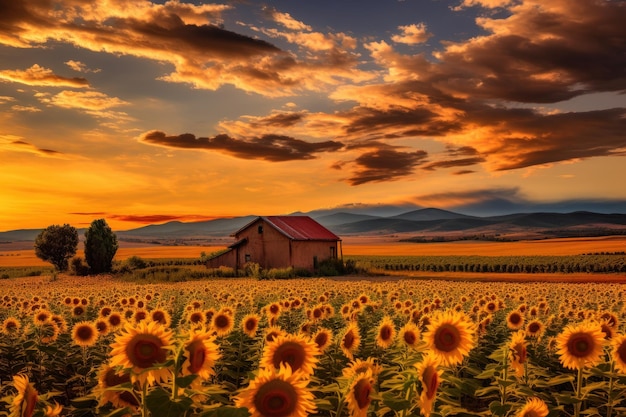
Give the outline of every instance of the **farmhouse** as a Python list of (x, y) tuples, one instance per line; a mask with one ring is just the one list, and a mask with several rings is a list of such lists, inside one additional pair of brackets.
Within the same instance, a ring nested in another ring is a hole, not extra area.
[(333, 233), (308, 216), (268, 216), (257, 218), (234, 233), (235, 242), (229, 246), (226, 251), (210, 259), (207, 266), (213, 268), (224, 266), (240, 269), (248, 262), (257, 263), (263, 269), (292, 267), (307, 269), (313, 271), (317, 268), (319, 262), (330, 259), (341, 257), (341, 239)]

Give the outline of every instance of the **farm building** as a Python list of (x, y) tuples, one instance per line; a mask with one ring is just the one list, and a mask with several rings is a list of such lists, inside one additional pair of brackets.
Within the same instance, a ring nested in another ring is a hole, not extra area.
[(232, 267), (236, 270), (240, 269), (248, 262), (256, 263), (264, 269), (293, 267), (315, 270), (319, 262), (341, 257), (341, 239), (323, 226), (308, 216), (268, 216), (257, 218), (234, 233), (235, 242), (229, 246), (226, 251), (210, 259), (207, 264), (208, 267), (215, 268), (222, 266)]

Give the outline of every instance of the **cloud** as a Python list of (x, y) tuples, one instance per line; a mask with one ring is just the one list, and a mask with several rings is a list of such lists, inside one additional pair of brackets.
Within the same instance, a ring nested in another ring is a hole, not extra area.
[(426, 24), (422, 23), (417, 24), (413, 24), (404, 26), (399, 26), (398, 28), (402, 33), (398, 35), (393, 35), (391, 39), (396, 43), (413, 44), (417, 44), (425, 42), (433, 35), (427, 32)]
[(110, 97), (103, 93), (94, 91), (82, 92), (78, 92), (69, 90), (65, 90), (53, 95), (38, 95), (41, 102), (59, 107), (71, 109), (80, 109), (94, 111), (99, 111), (106, 110), (111, 108), (131, 104), (116, 97)]
[(83, 62), (73, 60), (69, 60), (64, 63), (73, 70), (78, 72), (93, 73), (97, 73), (101, 71), (101, 69), (89, 69), (86, 64), (82, 63)]
[(32, 113), (41, 112), (41, 109), (38, 108), (33, 106), (29, 106), (13, 105), (15, 106), (11, 106), (11, 109), (15, 111), (22, 112), (27, 112)]
[(302, 22), (295, 19), (288, 13), (284, 13), (280, 12), (273, 8), (265, 7), (263, 10), (271, 19), (288, 29), (296, 31), (311, 31), (313, 27), (307, 25)]
[(34, 86), (68, 87), (78, 88), (89, 87), (89, 82), (84, 78), (75, 77), (71, 78), (64, 77), (57, 75), (50, 69), (35, 64), (26, 70), (6, 70), (0, 71), (0, 80), (24, 84)]
[(150, 131), (140, 136), (139, 142), (171, 148), (213, 150), (243, 159), (256, 160), (262, 160), (276, 162), (314, 159), (316, 153), (336, 151), (342, 148), (343, 144), (339, 142), (331, 141), (312, 143), (286, 136), (276, 135), (269, 135), (248, 139), (238, 139), (222, 134), (212, 137), (197, 137), (192, 134), (185, 134), (170, 136), (160, 131)]
[(11, 135), (4, 135), (0, 134), (0, 152), (18, 152), (29, 153), (44, 157), (60, 159), (72, 159), (72, 157), (56, 150), (40, 148), (28, 142), (17, 136)]
[(112, 214), (107, 216), (107, 217), (115, 220), (127, 222), (148, 224), (169, 222), (170, 221), (207, 221), (216, 219), (216, 216), (196, 215), (193, 214), (189, 215), (157, 214), (149, 215), (135, 215), (116, 214)]
[[(372, 151), (366, 152), (357, 157), (352, 163), (356, 166), (352, 176), (347, 179), (348, 183), (353, 186), (360, 185), (371, 182), (379, 182), (392, 181), (410, 175), (414, 172), (415, 167), (422, 163), (427, 157), (427, 153), (421, 150), (412, 152), (405, 152), (387, 148), (382, 148)], [(334, 167), (339, 168), (340, 164)]]
[(426, 165), (421, 168), (425, 170), (432, 171), (437, 169), (444, 168), (453, 168), (458, 167), (475, 165), (486, 161), (481, 157), (473, 157), (471, 158), (467, 158), (452, 160), (445, 160), (433, 162)]

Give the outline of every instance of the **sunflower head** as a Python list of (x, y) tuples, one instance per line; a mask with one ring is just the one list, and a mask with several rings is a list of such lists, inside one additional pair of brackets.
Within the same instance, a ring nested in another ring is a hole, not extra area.
[(319, 328), (316, 333), (312, 337), (312, 339), (317, 346), (317, 347), (320, 352), (324, 352), (328, 348), (332, 342), (333, 334), (331, 330), (324, 328)]
[(28, 376), (20, 374), (13, 376), (13, 385), (17, 392), (13, 398), (10, 408), (10, 416), (30, 417), (34, 414), (38, 398), (38, 392), (30, 382)]
[(85, 347), (89, 346), (93, 346), (96, 342), (98, 338), (99, 334), (98, 330), (94, 324), (85, 320), (74, 325), (72, 332), (72, 340), (76, 345)]
[(226, 336), (233, 330), (234, 326), (234, 320), (232, 314), (224, 310), (220, 310), (213, 316), (212, 323), (212, 328), (215, 332), (218, 337)]
[(347, 327), (341, 338), (340, 347), (345, 356), (350, 359), (354, 359), (354, 354), (358, 349), (360, 345), (360, 334), (358, 326), (355, 322), (351, 322)]
[(119, 372), (105, 363), (101, 367), (98, 373), (98, 385), (94, 388), (93, 392), (98, 399), (100, 406), (110, 402), (114, 406), (119, 408), (128, 407), (136, 409), (139, 405), (138, 401), (133, 393), (128, 391), (119, 390), (119, 386), (126, 383), (130, 383), (131, 379), (129, 373)]
[(249, 386), (238, 395), (234, 400), (236, 406), (247, 408), (252, 417), (258, 417), (273, 416), (277, 417), (300, 416), (304, 417), (316, 411), (313, 394), (307, 389), (308, 379), (303, 377), (299, 372), (293, 372), (288, 365), (281, 365), (279, 369), (271, 368), (261, 368), (256, 378), (250, 382)]
[(259, 325), (260, 319), (258, 315), (254, 314), (248, 314), (242, 319), (241, 326), (244, 333), (248, 336), (252, 338), (256, 335)]
[(439, 361), (438, 356), (431, 351), (416, 365), (419, 380), (421, 384), (421, 392), (418, 401), (420, 412), (424, 416), (429, 417), (433, 407), (443, 371), (439, 369)]
[(528, 399), (525, 405), (520, 409), (516, 415), (516, 417), (545, 417), (549, 414), (549, 410), (547, 406), (544, 401), (536, 397), (531, 397), (533, 398)]
[(351, 416), (355, 417), (358, 416), (367, 416), (367, 412), (372, 400), (372, 394), (374, 390), (374, 379), (370, 370), (369, 369), (363, 373), (356, 374), (348, 389), (347, 400), (347, 407)]
[(620, 335), (613, 338), (611, 342), (612, 346), (612, 352), (611, 350), (612, 357), (615, 362), (615, 366), (616, 370), (622, 373), (626, 373), (626, 335)]
[(589, 366), (594, 366), (600, 363), (602, 359), (604, 340), (604, 334), (597, 322), (583, 322), (579, 324), (567, 326), (557, 338), (557, 353), (559, 354), (561, 363), (567, 368), (572, 369), (580, 369)]
[(399, 338), (404, 345), (412, 349), (416, 349), (421, 337), (419, 329), (416, 324), (409, 320), (403, 327), (400, 331)]
[(182, 371), (183, 375), (198, 375), (200, 379), (196, 379), (194, 383), (200, 382), (201, 379), (205, 380), (216, 373), (214, 371), (214, 366), (216, 362), (220, 357), (218, 346), (214, 343), (215, 337), (209, 333), (203, 330), (190, 330), (189, 337), (184, 346), (184, 354), (186, 359), (182, 367)]
[(167, 359), (172, 342), (172, 333), (156, 322), (149, 322), (143, 321), (134, 325), (130, 323), (126, 324), (121, 334), (116, 337), (115, 342), (111, 344), (112, 349), (111, 353), (112, 357), (111, 362), (113, 366), (119, 365), (132, 370), (132, 378), (142, 383), (147, 382), (151, 384), (158, 380), (164, 380), (170, 377), (170, 371), (165, 367), (160, 367)]
[(527, 357), (527, 343), (525, 339), (525, 335), (524, 331), (516, 331), (513, 335), (509, 344), (509, 350), (508, 352), (510, 363), (513, 368), (515, 372), (516, 376), (521, 377), (524, 373), (524, 365), (526, 361)]
[(279, 369), (281, 364), (289, 365), (293, 372), (298, 371), (305, 375), (312, 375), (318, 361), (317, 356), (321, 353), (314, 342), (310, 341), (308, 337), (298, 334), (287, 334), (285, 335), (276, 337), (272, 342), (268, 342), (265, 346), (263, 356), (261, 360), (261, 366)]
[(475, 345), (475, 329), (473, 323), (462, 313), (450, 310), (437, 314), (432, 320), (424, 337), (429, 347), (440, 359), (443, 365), (455, 365), (461, 363), (464, 358)]
[(385, 316), (381, 321), (378, 327), (376, 342), (377, 345), (382, 348), (385, 349), (389, 347), (393, 344), (396, 332), (395, 327), (393, 322), (389, 316)]

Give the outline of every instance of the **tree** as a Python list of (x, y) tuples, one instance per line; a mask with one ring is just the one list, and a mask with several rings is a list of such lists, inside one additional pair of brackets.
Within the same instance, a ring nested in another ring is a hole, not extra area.
[(104, 219), (99, 219), (93, 221), (85, 233), (85, 259), (90, 268), (91, 272), (95, 274), (101, 273), (110, 272), (112, 268), (112, 261), (118, 248), (117, 238)]
[(52, 225), (43, 230), (36, 238), (34, 246), (36, 256), (45, 261), (51, 263), (59, 271), (66, 271), (68, 268), (68, 260), (75, 255), (79, 241), (77, 229), (65, 223), (63, 226), (56, 225)]

